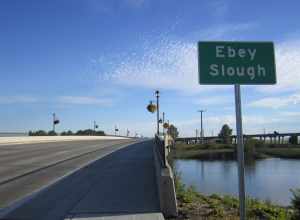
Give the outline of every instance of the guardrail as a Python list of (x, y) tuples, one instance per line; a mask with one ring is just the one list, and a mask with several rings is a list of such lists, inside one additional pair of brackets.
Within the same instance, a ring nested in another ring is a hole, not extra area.
[(165, 168), (167, 165), (166, 158), (165, 145), (164, 140), (161, 140), (161, 138), (159, 136), (155, 135), (155, 148), (160, 158), (159, 157), (161, 164), (162, 168)]
[(174, 178), (172, 170), (166, 158), (169, 146), (169, 141), (166, 135), (162, 137), (155, 135), (155, 142), (153, 146), (154, 157), (154, 161), (156, 173), (156, 177), (160, 202), (160, 208), (165, 217), (172, 217), (178, 215), (176, 195), (175, 189)]

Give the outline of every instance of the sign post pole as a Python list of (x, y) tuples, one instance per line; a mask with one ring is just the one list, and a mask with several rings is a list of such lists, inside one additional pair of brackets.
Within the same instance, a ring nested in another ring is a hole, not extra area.
[(244, 148), (242, 126), (240, 85), (270, 85), (276, 83), (276, 70), (274, 50), (274, 46), (272, 42), (233, 42), (211, 41), (209, 42), (198, 42), (198, 61), (199, 83), (205, 85), (234, 85), (235, 91), (236, 126), (237, 135), (237, 149), (238, 169), (240, 212), (240, 220), (246, 220), (246, 208), (244, 168)]
[(235, 90), (235, 100), (236, 120), (237, 141), (237, 149), (238, 165), (238, 169), (239, 189), (239, 199), (240, 205), (239, 209), (240, 213), (240, 220), (244, 220), (246, 219), (245, 198), (245, 190), (244, 169), (244, 146), (243, 139), (242, 124), (241, 103), (240, 85), (239, 84), (235, 84), (234, 86)]

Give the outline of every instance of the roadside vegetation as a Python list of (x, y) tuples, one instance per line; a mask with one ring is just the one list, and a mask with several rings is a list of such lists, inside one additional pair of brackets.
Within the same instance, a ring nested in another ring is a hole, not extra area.
[[(174, 148), (171, 152), (172, 157), (180, 159), (228, 159), (228, 160), (236, 158), (236, 145), (232, 144), (221, 144), (217, 143), (211, 144), (202, 144), (198, 143), (196, 144), (176, 143)], [(244, 147), (246, 159), (262, 159), (270, 157), (290, 158), (299, 159), (300, 157), (300, 146), (291, 144), (282, 144), (278, 145), (272, 144), (266, 144), (261, 141), (253, 139), (248, 139), (245, 143)]]
[[(236, 159), (236, 144), (232, 144), (231, 136), (232, 134), (232, 129), (227, 125), (223, 125), (223, 126), (219, 134), (219, 140), (214, 143), (193, 143), (187, 144), (183, 142), (176, 142), (175, 147), (171, 153), (173, 158), (190, 159)], [(294, 158), (300, 158), (300, 145), (297, 145), (297, 136), (293, 136), (289, 139), (289, 143), (281, 144), (263, 143), (265, 142), (255, 139), (246, 139), (244, 147), (245, 155), (246, 159), (261, 159), (269, 157)]]
[[(216, 195), (218, 194), (206, 195), (196, 191), (195, 187), (191, 186), (186, 186), (183, 184), (179, 174), (175, 171), (175, 181), (176, 193), (178, 202), (179, 216), (171, 219), (181, 220), (216, 219), (228, 219), (232, 220), (239, 219), (239, 200), (235, 197), (227, 195)], [(214, 160), (229, 160), (236, 159), (236, 145), (232, 143), (231, 137), (232, 131), (228, 125), (224, 125), (219, 134), (219, 141), (214, 143), (192, 143), (188, 144), (178, 141), (172, 149), (168, 159), (171, 165), (173, 164), (173, 159), (191, 159)], [(263, 201), (253, 198), (248, 197), (246, 201), (247, 213), (247, 219), (264, 220), (300, 220), (300, 188), (292, 190), (293, 197), (291, 201), (291, 206), (284, 207), (273, 204), (269, 201)], [(246, 160), (261, 159), (270, 157), (293, 158), (300, 158), (300, 145), (297, 145), (297, 137), (292, 136), (289, 140), (289, 143), (279, 144), (263, 143), (265, 142), (255, 139), (247, 139), (244, 146), (245, 156)]]
[[(179, 214), (177, 218), (172, 218), (170, 219), (182, 220), (191, 219), (189, 220), (208, 219), (226, 219), (230, 220), (239, 219), (238, 210), (239, 212), (239, 202), (237, 198), (227, 195), (219, 195), (215, 194), (209, 195), (204, 195), (196, 191), (193, 186), (185, 186), (181, 180), (180, 175), (175, 174), (175, 184), (178, 203)], [(300, 219), (300, 190), (293, 190), (294, 197), (292, 203), (293, 207), (282, 207), (271, 203), (267, 201), (262, 201), (248, 197), (246, 201), (247, 213), (247, 219), (264, 220), (293, 220)]]
[(48, 132), (43, 130), (33, 131), (29, 131), (28, 135), (31, 136), (54, 136), (58, 135), (65, 136), (75, 135), (80, 136), (93, 136), (91, 135), (98, 136), (103, 136), (107, 135), (103, 132), (105, 131), (95, 131), (91, 129), (87, 129), (85, 130), (78, 130), (78, 131), (73, 133), (71, 130), (61, 132), (60, 134), (53, 131), (53, 130)]

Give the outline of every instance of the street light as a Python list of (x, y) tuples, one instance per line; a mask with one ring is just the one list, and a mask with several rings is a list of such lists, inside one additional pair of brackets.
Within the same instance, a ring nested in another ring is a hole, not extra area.
[(157, 105), (156, 103), (157, 111), (157, 134), (159, 137), (159, 122), (160, 124), (159, 115), (159, 96), (160, 98), (159, 94), (159, 90), (156, 90), (155, 93), (156, 99)]
[(94, 134), (96, 134), (96, 130), (98, 127), (97, 123), (95, 122), (97, 121), (94, 121), (93, 130), (94, 130)]
[(53, 132), (55, 132), (55, 125), (58, 124), (60, 123), (58, 122), (60, 122), (58, 118), (56, 118), (56, 114), (54, 112), (53, 114)]
[(201, 144), (203, 144), (203, 135), (204, 137), (203, 132), (203, 116), (202, 118), (203, 112), (206, 112), (206, 110), (199, 110), (197, 111), (201, 113), (201, 123), (200, 138)]
[(115, 134), (115, 136), (117, 136), (117, 132), (119, 132), (119, 130), (117, 126), (115, 124), (115, 130), (114, 128)]

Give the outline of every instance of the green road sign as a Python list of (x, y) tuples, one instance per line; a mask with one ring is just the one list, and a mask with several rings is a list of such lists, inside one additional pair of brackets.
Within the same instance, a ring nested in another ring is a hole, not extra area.
[(272, 42), (198, 42), (198, 57), (199, 79), (199, 84), (272, 84), (276, 84), (276, 71), (275, 64), (274, 47)]

